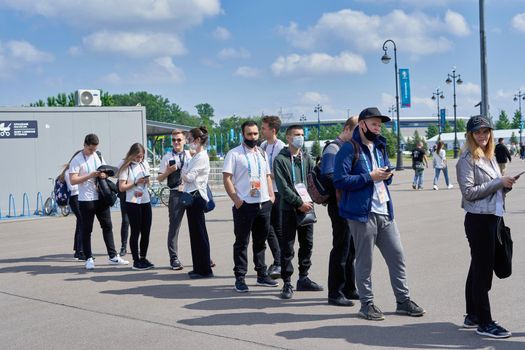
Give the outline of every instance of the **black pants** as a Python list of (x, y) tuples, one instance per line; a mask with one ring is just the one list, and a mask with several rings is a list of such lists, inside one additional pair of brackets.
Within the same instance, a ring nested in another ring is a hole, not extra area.
[(281, 218), (280, 205), (280, 196), (278, 192), (274, 192), (275, 200), (272, 206), (270, 218), (270, 227), (267, 241), (273, 257), (275, 266), (280, 266), (281, 262), (280, 243), (282, 236)]
[(190, 239), (192, 257), (193, 271), (202, 275), (209, 275), (212, 271), (210, 265), (210, 248), (209, 239), (206, 226), (204, 210), (207, 202), (196, 192), (194, 195), (194, 200), (192, 205), (186, 208), (186, 212), (188, 223)]
[(355, 273), (353, 264), (355, 257), (355, 249), (347, 221), (339, 216), (338, 206), (335, 200), (328, 202), (328, 213), (330, 217), (332, 225), (333, 244), (329, 259), (328, 284), (328, 297), (333, 298), (337, 298), (340, 296), (347, 296), (356, 290), (355, 281)]
[(170, 262), (176, 258), (178, 258), (178, 237), (181, 224), (183, 216), (185, 211), (185, 207), (180, 203), (181, 196), (183, 192), (175, 190), (171, 190), (170, 193), (168, 209), (169, 213), (169, 223), (167, 241), (167, 245), (170, 258)]
[(91, 239), (91, 235), (93, 228), (94, 217), (96, 216), (100, 224), (108, 255), (111, 258), (115, 257), (117, 253), (115, 249), (110, 211), (110, 207), (104, 204), (101, 199), (94, 201), (79, 201), (79, 207), (82, 220), (81, 220), (83, 244), (83, 248), (86, 258), (92, 258)]
[(76, 218), (76, 222), (74, 238), (74, 251), (78, 253), (83, 252), (82, 246), (81, 222), (81, 218), (79, 206), (78, 195), (74, 195), (69, 197), (69, 205)]
[(130, 223), (126, 209), (126, 192), (118, 192), (119, 202), (120, 202), (121, 220), (121, 228), (120, 232), (121, 238), (121, 247), (127, 247), (128, 237), (129, 233), (129, 229)]
[(248, 263), (247, 258), (247, 250), (249, 243), (251, 231), (253, 241), (252, 245), (253, 251), (253, 259), (256, 271), (258, 276), (266, 276), (267, 272), (267, 267), (265, 264), (265, 256), (266, 242), (270, 228), (270, 217), (272, 205), (271, 201), (267, 201), (263, 203), (244, 203), (238, 210), (234, 205), (232, 209), (233, 213), (235, 241), (233, 246), (234, 272), (236, 277), (246, 276)]
[[(130, 240), (130, 248), (134, 262), (137, 261), (141, 258), (146, 258), (150, 237), (150, 232), (152, 221), (152, 211), (150, 202), (140, 204), (127, 202), (125, 206), (129, 218), (131, 231)], [(140, 237), (140, 251), (139, 248), (139, 235)]]
[(311, 263), (311, 259), (313, 244), (313, 224), (299, 227), (297, 225), (297, 215), (295, 211), (282, 211), (282, 230), (281, 253), (281, 276), (284, 282), (290, 282), (294, 269), (293, 270), (294, 247), (296, 235), (297, 234), (299, 245), (298, 257), (299, 259), (299, 276), (307, 276)]
[(488, 291), (489, 293), (492, 283), (494, 263), (496, 235), (499, 217), (492, 215), (466, 213), (464, 225), (471, 252), (471, 262), (466, 283), (465, 293), (466, 299), (466, 311), (468, 315), (477, 316), (480, 325), (486, 325), (492, 321)]

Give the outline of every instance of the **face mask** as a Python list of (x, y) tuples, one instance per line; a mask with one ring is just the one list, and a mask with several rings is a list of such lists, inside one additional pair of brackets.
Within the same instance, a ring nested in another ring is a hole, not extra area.
[(304, 136), (294, 136), (292, 140), (292, 144), (296, 149), (302, 148), (302, 147), (304, 143)]
[(373, 133), (373, 132), (369, 130), (368, 126), (365, 121), (366, 132), (365, 130), (364, 133), (364, 134), (366, 138), (370, 141), (374, 141), (378, 138), (379, 134)]
[(196, 151), (196, 150), (198, 146), (197, 144), (193, 143), (192, 143), (188, 145), (190, 151), (194, 151), (192, 152)]
[(254, 148), (257, 144), (257, 140), (250, 140), (244, 139), (244, 142), (246, 146), (250, 148)]

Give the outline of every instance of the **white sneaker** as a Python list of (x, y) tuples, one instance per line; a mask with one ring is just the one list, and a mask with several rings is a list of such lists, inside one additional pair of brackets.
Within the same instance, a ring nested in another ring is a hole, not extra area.
[(94, 259), (93, 258), (89, 258), (89, 260), (88, 258), (85, 264), (85, 268), (88, 270), (93, 270), (95, 267)]
[(435, 190), (439, 190), (438, 186), (437, 185), (433, 185), (433, 189)]
[(448, 189), (452, 189), (453, 187), (452, 183), (451, 185), (450, 183), (447, 187)]
[(118, 255), (114, 256), (116, 257), (111, 258), (108, 260), (110, 264), (117, 265), (128, 265), (129, 263), (130, 262), (123, 259)]

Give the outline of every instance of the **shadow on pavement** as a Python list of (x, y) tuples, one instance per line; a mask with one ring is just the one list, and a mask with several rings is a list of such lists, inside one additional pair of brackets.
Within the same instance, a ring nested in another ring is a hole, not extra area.
[(257, 309), (257, 310), (269, 308), (282, 307), (282, 306), (289, 307), (302, 307), (315, 306), (327, 304), (327, 298), (298, 299), (284, 300), (278, 298), (279, 289), (274, 293), (276, 297), (272, 299), (264, 298), (245, 298), (241, 297), (239, 298), (217, 299), (200, 301), (192, 304), (186, 305), (185, 308), (193, 310), (225, 310), (248, 309)]
[[(86, 278), (78, 277), (80, 278), (70, 278), (64, 280), (66, 281), (81, 281), (90, 280), (93, 282), (130, 282), (151, 281), (155, 280), (162, 281), (194, 281), (189, 278), (187, 272), (178, 271), (171, 273), (174, 270), (168, 269), (162, 269), (161, 267), (160, 271), (170, 271), (166, 273), (161, 273), (157, 272), (157, 269), (148, 270), (147, 272), (133, 272), (125, 274), (113, 275), (96, 275)], [(231, 276), (216, 276), (211, 279), (231, 279)], [(130, 269), (129, 266), (125, 272)], [(95, 272), (100, 271), (97, 268)]]
[[(513, 338), (507, 339), (488, 339), (478, 336), (474, 330), (461, 329), (458, 325), (447, 322), (412, 324), (401, 326), (382, 326), (377, 323), (369, 325), (330, 326), (294, 331), (286, 331), (275, 334), (290, 340), (308, 338), (323, 339), (343, 339), (352, 344), (361, 344), (373, 347), (427, 349), (468, 349), (491, 348), (520, 349), (524, 348), (524, 342), (513, 341)], [(513, 335), (519, 337), (525, 333), (518, 333)]]
[(242, 312), (244, 313), (217, 314), (198, 318), (182, 320), (177, 322), (190, 326), (213, 326), (258, 325), (280, 324), (302, 322), (316, 322), (326, 320), (349, 318), (349, 315), (345, 313), (343, 314), (318, 315), (306, 314), (275, 313), (255, 312)]

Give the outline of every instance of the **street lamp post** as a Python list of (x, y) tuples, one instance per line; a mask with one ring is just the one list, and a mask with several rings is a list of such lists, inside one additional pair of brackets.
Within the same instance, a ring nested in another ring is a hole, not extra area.
[(520, 122), (519, 126), (520, 142), (520, 148), (522, 144), (522, 143), (523, 121), (521, 103), (521, 99), (525, 100), (525, 94), (520, 91), (522, 90), (519, 90), (517, 94), (514, 95), (514, 101), (518, 101), (519, 105)]
[(396, 104), (397, 126), (397, 151), (396, 170), (403, 170), (403, 166), (401, 148), (400, 126), (399, 111), (399, 99), (398, 74), (397, 53), (397, 49), (396, 45), (394, 41), (389, 39), (384, 42), (382, 48), (385, 54), (381, 57), (381, 61), (385, 64), (387, 64), (391, 61), (391, 57), (388, 55), (387, 50), (388, 50), (387, 43), (391, 43), (393, 45), (394, 53), (394, 63), (395, 75), (396, 97)]
[(456, 111), (457, 107), (456, 100), (456, 83), (460, 86), (463, 82), (460, 77), (460, 73), (456, 75), (456, 69), (457, 68), (453, 67), (452, 74), (447, 74), (447, 78), (445, 82), (448, 84), (453, 83), (453, 99), (454, 121), (454, 158), (457, 158), (458, 156), (459, 147), (458, 143), (457, 134), (457, 118)]
[[(391, 105), (388, 110), (388, 114), (389, 112), (392, 120), (392, 128), (395, 133), (396, 131), (398, 126), (397, 126), (395, 121), (394, 120), (394, 112), (396, 111), (396, 107), (395, 105)], [(395, 126), (397, 127), (394, 127)]]
[(318, 121), (317, 130), (318, 128), (318, 138), (316, 139), (320, 140), (320, 112), (323, 112), (322, 106), (319, 104), (318, 103), (316, 107), (315, 105), (314, 113), (317, 113)]
[(444, 99), (443, 91), (438, 88), (432, 95), (431, 99), (437, 101), (437, 109), (438, 129), (439, 136), (438, 137), (438, 141), (441, 140), (441, 136), (442, 130), (440, 118), (440, 108), (439, 101), (440, 99)]

